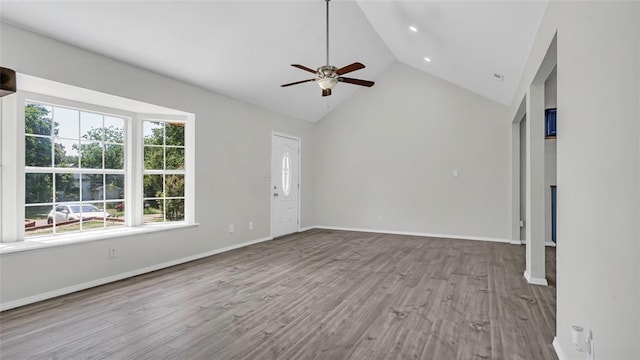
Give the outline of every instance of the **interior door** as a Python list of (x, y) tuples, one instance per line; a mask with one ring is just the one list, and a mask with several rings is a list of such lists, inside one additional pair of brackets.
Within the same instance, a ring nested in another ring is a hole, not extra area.
[(271, 212), (272, 216), (272, 238), (296, 232), (298, 231), (299, 227), (298, 209), (299, 205), (299, 140), (274, 134), (272, 138), (271, 190), (272, 206)]

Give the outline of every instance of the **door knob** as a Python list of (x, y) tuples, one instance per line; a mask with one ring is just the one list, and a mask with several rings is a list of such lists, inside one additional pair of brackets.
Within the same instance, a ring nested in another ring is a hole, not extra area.
[(276, 197), (280, 195), (278, 193), (274, 193), (273, 196)]

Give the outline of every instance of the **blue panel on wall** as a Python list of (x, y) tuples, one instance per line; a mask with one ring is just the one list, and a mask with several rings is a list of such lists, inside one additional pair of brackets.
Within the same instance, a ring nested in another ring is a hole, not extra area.
[(546, 109), (545, 112), (545, 136), (547, 137), (551, 137), (556, 136), (556, 108), (552, 108), (554, 109)]

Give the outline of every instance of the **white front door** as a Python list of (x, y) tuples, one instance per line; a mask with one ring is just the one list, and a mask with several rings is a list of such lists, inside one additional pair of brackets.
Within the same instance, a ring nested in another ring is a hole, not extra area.
[(272, 218), (272, 237), (276, 237), (297, 232), (299, 228), (298, 210), (299, 202), (299, 140), (286, 137), (274, 134), (272, 138), (272, 154), (271, 177), (272, 181), (270, 194), (272, 198), (272, 206), (271, 210)]

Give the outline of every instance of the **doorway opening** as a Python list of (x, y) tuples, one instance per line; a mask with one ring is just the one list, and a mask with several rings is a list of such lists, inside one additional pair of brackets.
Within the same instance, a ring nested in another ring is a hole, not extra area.
[(556, 195), (556, 163), (557, 155), (556, 138), (545, 136), (546, 125), (545, 110), (557, 107), (557, 41), (555, 35), (539, 68), (530, 84), (512, 123), (512, 203), (511, 240), (513, 244), (526, 244), (526, 267), (524, 276), (531, 285), (548, 285), (546, 277), (546, 246), (554, 246), (555, 235), (554, 231), (555, 219), (553, 195)]

